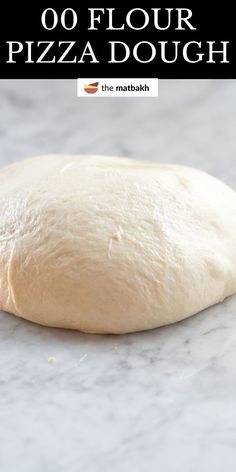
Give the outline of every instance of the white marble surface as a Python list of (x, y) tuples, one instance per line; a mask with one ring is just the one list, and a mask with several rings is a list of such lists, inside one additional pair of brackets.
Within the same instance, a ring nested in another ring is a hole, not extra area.
[[(76, 472), (80, 471), (93, 472), (142, 472), (147, 471), (174, 472), (236, 472), (236, 296), (223, 303), (176, 325), (148, 332), (123, 336), (95, 336), (37, 326), (4, 313), (0, 313), (0, 472)], [(159, 99), (79, 100), (75, 98), (75, 81), (0, 81), (0, 161), (1, 165), (33, 155), (54, 152), (90, 153), (132, 156), (193, 165), (209, 171), (236, 188), (236, 81), (161, 81)], [(47, 364), (48, 356), (56, 356), (57, 364)]]

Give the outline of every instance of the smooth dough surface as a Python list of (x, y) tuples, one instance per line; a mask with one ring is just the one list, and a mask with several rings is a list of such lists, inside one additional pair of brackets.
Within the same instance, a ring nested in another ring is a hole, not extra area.
[(178, 321), (194, 314), (236, 292), (236, 193), (218, 180), (201, 171), (186, 167), (143, 162), (113, 157), (48, 155), (20, 162), (0, 170), (0, 309), (40, 324), (97, 333), (122, 333), (150, 329)]

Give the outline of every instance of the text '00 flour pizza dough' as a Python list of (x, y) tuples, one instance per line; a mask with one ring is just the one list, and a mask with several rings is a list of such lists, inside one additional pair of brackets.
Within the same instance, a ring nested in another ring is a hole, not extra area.
[(123, 333), (149, 329), (178, 321), (222, 300), (236, 291), (236, 194), (224, 184), (203, 172), (187, 167), (142, 162), (119, 158), (53, 155), (39, 157), (14, 164), (0, 170), (0, 308), (23, 318), (48, 326), (68, 328), (97, 333)]

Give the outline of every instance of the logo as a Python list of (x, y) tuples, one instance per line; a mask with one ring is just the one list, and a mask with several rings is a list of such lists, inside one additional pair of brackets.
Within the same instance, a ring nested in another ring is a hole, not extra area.
[(85, 92), (88, 94), (93, 94), (97, 93), (99, 84), (99, 82), (97, 82), (90, 84), (86, 84), (84, 87)]
[(153, 98), (158, 97), (158, 78), (127, 78), (123, 79), (117, 78), (93, 78), (77, 78), (77, 96), (87, 98), (115, 98), (134, 97), (132, 98), (140, 97), (149, 98), (147, 97)]

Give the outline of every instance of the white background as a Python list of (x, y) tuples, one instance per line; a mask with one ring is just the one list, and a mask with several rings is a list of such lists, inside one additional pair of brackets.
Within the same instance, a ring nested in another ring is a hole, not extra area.
[[(95, 98), (100, 98), (107, 97), (107, 98), (140, 97), (146, 98), (147, 97), (158, 97), (158, 79), (98, 79), (77, 79), (77, 93), (78, 97)], [(96, 83), (99, 82), (98, 91), (94, 94), (88, 94), (84, 89), (84, 85)], [(150, 90), (141, 91), (143, 90), (138, 91), (136, 90), (124, 91), (124, 88), (131, 86), (138, 87), (141, 89), (140, 85), (145, 87), (146, 85)], [(117, 87), (123, 87), (122, 91), (118, 90), (117, 91)], [(113, 90), (107, 88), (113, 87)], [(106, 85), (106, 88), (101, 88)]]

